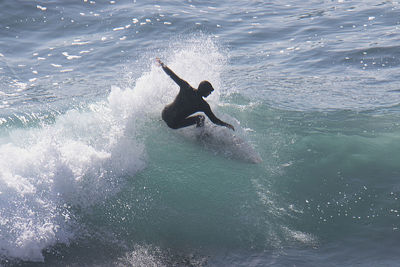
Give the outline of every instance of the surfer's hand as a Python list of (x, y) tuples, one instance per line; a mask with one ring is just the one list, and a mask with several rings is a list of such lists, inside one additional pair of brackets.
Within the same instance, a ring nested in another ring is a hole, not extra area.
[(157, 61), (158, 66), (163, 66), (164, 65), (162, 61), (158, 58), (156, 58), (156, 63)]
[(230, 129), (234, 131), (235, 131), (234, 127), (231, 125), (227, 123), (226, 122), (225, 126)]

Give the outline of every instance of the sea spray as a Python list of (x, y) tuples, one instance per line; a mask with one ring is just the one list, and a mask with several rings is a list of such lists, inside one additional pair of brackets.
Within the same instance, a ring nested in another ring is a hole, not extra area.
[[(88, 207), (119, 191), (124, 175), (133, 175), (145, 167), (145, 151), (143, 146), (131, 137), (134, 133), (125, 134), (125, 128), (128, 123), (130, 116), (122, 117), (118, 116), (118, 112), (113, 112), (112, 107), (108, 102), (100, 102), (89, 106), (86, 111), (71, 110), (57, 118), (55, 123), (37, 128), (19, 129), (9, 133), (9, 142), (0, 145), (0, 175), (1, 191), (0, 196), (1, 238), (0, 249), (7, 257), (37, 261), (43, 260), (42, 250), (59, 242), (64, 243), (74, 237), (74, 215), (70, 213), (70, 206)], [(129, 122), (130, 131), (134, 130), (133, 122)]]
[[(132, 177), (146, 166), (146, 150), (144, 143), (143, 131), (147, 121), (158, 120), (163, 106), (171, 101), (179, 88), (152, 62), (148, 71), (144, 71), (139, 78), (134, 79), (123, 88), (113, 86), (106, 100), (89, 104), (85, 107), (71, 109), (49, 121), (36, 122), (34, 127), (13, 128), (11, 124), (7, 129), (7, 133), (0, 144), (0, 229), (1, 233), (0, 250), (4, 258), (33, 261), (44, 261), (43, 251), (59, 243), (69, 244), (84, 227), (74, 213), (76, 209), (88, 209), (118, 192), (126, 182), (126, 176)], [(211, 105), (216, 106), (219, 98), (219, 91), (223, 91), (220, 75), (225, 58), (219, 53), (215, 43), (209, 38), (195, 38), (187, 41), (183, 47), (173, 48), (169, 53), (165, 53), (165, 60), (176, 73), (196, 87), (201, 80), (209, 79), (217, 90), (210, 99)]]

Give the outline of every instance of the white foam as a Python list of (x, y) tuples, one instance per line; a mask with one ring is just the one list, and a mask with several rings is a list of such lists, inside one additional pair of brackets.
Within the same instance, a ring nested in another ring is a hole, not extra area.
[[(42, 250), (58, 243), (67, 243), (75, 236), (77, 227), (71, 207), (89, 208), (93, 205), (100, 203), (120, 190), (127, 177), (132, 177), (146, 166), (146, 153), (144, 145), (137, 136), (143, 126), (142, 122), (159, 117), (163, 106), (172, 101), (178, 91), (178, 87), (155, 63), (153, 58), (150, 70), (142, 74), (139, 79), (132, 78), (125, 88), (113, 86), (107, 99), (89, 106), (84, 110), (73, 109), (58, 117), (54, 123), (37, 128), (12, 130), (7, 137), (0, 139), (0, 251), (5, 257), (33, 261), (43, 261)], [(166, 55), (158, 55), (180, 76), (196, 87), (200, 81), (207, 79), (214, 85), (216, 92), (208, 99), (213, 107), (217, 104), (221, 88), (220, 75), (224, 58), (210, 39), (199, 38), (188, 41), (184, 47), (171, 48)], [(70, 56), (65, 51), (64, 56)]]
[(160, 255), (162, 255), (161, 249), (136, 245), (134, 250), (128, 253), (121, 257), (115, 262), (111, 265), (118, 266), (139, 266), (154, 267), (165, 266)]
[(316, 246), (318, 243), (318, 241), (316, 237), (315, 237), (311, 234), (299, 231), (293, 230), (287, 227), (282, 226), (283, 233), (285, 233), (286, 234), (288, 239), (291, 239), (292, 241), (299, 242), (304, 244)]
[(59, 242), (66, 242), (75, 235), (73, 215), (68, 208), (71, 205), (84, 208), (97, 203), (118, 191), (126, 175), (131, 176), (144, 168), (146, 155), (143, 145), (136, 141), (130, 134), (125, 134), (125, 129), (129, 124), (129, 130), (134, 134), (135, 124), (129, 111), (116, 112), (109, 102), (93, 104), (88, 111), (72, 110), (59, 117), (54, 124), (35, 129), (24, 129), (11, 132), (5, 143), (0, 144), (0, 186), (1, 190), (0, 199), (0, 251), (8, 257), (22, 260), (43, 261), (42, 250)]

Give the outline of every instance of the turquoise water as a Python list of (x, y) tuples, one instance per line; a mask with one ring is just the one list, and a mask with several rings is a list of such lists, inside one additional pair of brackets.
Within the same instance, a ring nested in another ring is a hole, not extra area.
[[(400, 125), (399, 62), (399, 6), (398, 2), (298, 1), (283, 3), (275, 1), (185, 2), (138, 1), (87, 1), (7, 1), (0, 4), (0, 265), (11, 266), (399, 266)], [(173, 100), (179, 89), (155, 63), (156, 56), (160, 58), (180, 76), (194, 86), (204, 79), (210, 80), (216, 90), (207, 100), (218, 117), (235, 126), (235, 133), (206, 121), (204, 132), (191, 127), (176, 131), (169, 129), (160, 119), (161, 109)]]

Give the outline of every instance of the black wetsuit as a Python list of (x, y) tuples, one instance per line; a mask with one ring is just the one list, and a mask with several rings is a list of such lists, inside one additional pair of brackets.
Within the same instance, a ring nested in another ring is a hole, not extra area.
[(173, 71), (169, 69), (166, 65), (162, 64), (163, 70), (180, 86), (180, 90), (174, 101), (170, 104), (165, 107), (162, 112), (162, 118), (170, 128), (175, 129), (185, 127), (196, 124), (201, 127), (204, 119), (203, 115), (189, 116), (197, 112), (204, 112), (213, 123), (223, 126), (227, 126), (228, 124), (222, 121), (215, 116), (211, 110), (209, 105), (202, 97), (197, 90), (191, 87), (188, 82), (178, 77)]

